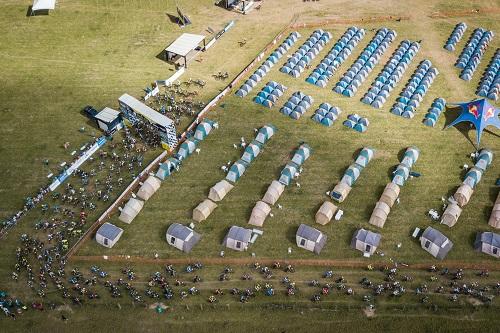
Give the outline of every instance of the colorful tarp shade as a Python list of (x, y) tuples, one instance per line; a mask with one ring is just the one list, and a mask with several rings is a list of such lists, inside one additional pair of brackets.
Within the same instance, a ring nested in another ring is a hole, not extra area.
[(462, 110), (459, 116), (445, 128), (448, 128), (462, 122), (471, 122), (476, 129), (476, 143), (479, 148), (482, 131), (488, 126), (493, 126), (500, 129), (500, 121), (499, 116), (500, 110), (491, 105), (486, 99), (480, 99), (465, 103), (447, 104), (450, 105), (454, 105), (460, 107)]

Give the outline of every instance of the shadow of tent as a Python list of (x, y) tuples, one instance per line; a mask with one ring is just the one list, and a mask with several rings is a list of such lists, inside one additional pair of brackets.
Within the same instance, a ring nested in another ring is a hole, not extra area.
[[(461, 110), (461, 107), (457, 106), (458, 107), (446, 107), (446, 109), (444, 113), (445, 117), (445, 124), (443, 130), (445, 130), (447, 126), (453, 122), (460, 114)], [(467, 139), (474, 148), (476, 148), (474, 142), (471, 138), (469, 134), (472, 128), (469, 122), (462, 122), (457, 124), (453, 127), (455, 128)]]
[(166, 13), (166, 14), (169, 19), (171, 23), (180, 24), (180, 22), (179, 18), (175, 15), (169, 14), (171, 13)]
[(47, 9), (40, 10), (34, 11), (32, 9), (32, 5), (30, 5), (27, 10), (26, 15), (26, 17), (39, 16), (44, 16), (49, 15), (49, 10)]
[(289, 226), (286, 231), (286, 236), (287, 240), (289, 240), (292, 244), (296, 244), (296, 233), (298, 229), (298, 226), (294, 225), (293, 226)]

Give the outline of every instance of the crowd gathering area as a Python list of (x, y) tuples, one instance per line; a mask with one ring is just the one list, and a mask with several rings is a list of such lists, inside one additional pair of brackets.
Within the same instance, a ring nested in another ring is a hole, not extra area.
[[(189, 313), (189, 306), (221, 307), (228, 304), (305, 302), (320, 307), (324, 304), (354, 304), (368, 317), (375, 316), (379, 303), (394, 301), (419, 305), (434, 313), (469, 305), (497, 308), (500, 294), (500, 108), (500, 47), (497, 23), (449, 18), (433, 36), (395, 20), (350, 24), (290, 25), (263, 49), (248, 68), (241, 62), (242, 75), (216, 67), (216, 78), (231, 86), (212, 103), (203, 93), (209, 84), (187, 65), (198, 57), (214, 57), (216, 48), (197, 35), (182, 36), (204, 42), (202, 56), (193, 51), (175, 68), (188, 67), (176, 80), (158, 82), (138, 93), (124, 91), (107, 105), (82, 105), (82, 126), (74, 131), (88, 139), (80, 148), (67, 142), (62, 145), (72, 159), (62, 163), (10, 214), (2, 217), (1, 238), (9, 238), (20, 224), (31, 225), (31, 232), (20, 235), (15, 252), (2, 255), (16, 257), (6, 284), (0, 283), (0, 308), (7, 317), (20, 319), (27, 311), (54, 312), (64, 321), (71, 320), (71, 310), (60, 311), (62, 306), (85, 307), (103, 302), (146, 309), (156, 315)], [(257, 15), (260, 7), (244, 15)]]

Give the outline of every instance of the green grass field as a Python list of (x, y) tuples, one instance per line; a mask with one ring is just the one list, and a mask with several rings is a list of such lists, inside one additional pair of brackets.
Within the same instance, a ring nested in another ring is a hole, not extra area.
[[(218, 256), (223, 238), (230, 225), (246, 226), (252, 208), (279, 173), (300, 141), (306, 141), (314, 150), (299, 179), (301, 189), (293, 185), (286, 189), (280, 200), (283, 210), (273, 209), (274, 217), (266, 220), (262, 237), (244, 254), (226, 250), (226, 258), (249, 257), (251, 251), (259, 258), (285, 259), (289, 258), (332, 259), (368, 263), (392, 258), (409, 263), (437, 263), (410, 235), (414, 228), (432, 225), (445, 233), (455, 244), (446, 261), (495, 265), (495, 258), (473, 252), (472, 245), (476, 232), (490, 230), (487, 221), (499, 188), (493, 185), (500, 172), (497, 155), (454, 228), (436, 225), (425, 215), (430, 208), (440, 209), (442, 196), (447, 196), (458, 187), (463, 177), (462, 164), (472, 164), (468, 156), (473, 150), (474, 131), (463, 133), (454, 128), (442, 131), (447, 115), (443, 113), (435, 129), (426, 127), (420, 122), (434, 98), (443, 96), (449, 103), (474, 99), (478, 82), (491, 57), (500, 44), (496, 35), (470, 83), (460, 80), (453, 64), (474, 28), (483, 27), (498, 32), (500, 14), (498, 1), (424, 2), (372, 1), (355, 2), (325, 1), (311, 3), (294, 0), (263, 2), (262, 9), (244, 16), (223, 10), (207, 0), (182, 1), (183, 7), (194, 23), (183, 30), (171, 22), (166, 13), (175, 14), (175, 3), (156, 0), (127, 2), (115, 0), (60, 2), (48, 16), (26, 17), (27, 4), (4, 0), (0, 14), (0, 138), (0, 171), (3, 176), (0, 188), (0, 218), (7, 217), (22, 206), (24, 197), (47, 183), (46, 174), (57, 171), (58, 164), (71, 158), (61, 144), (70, 140), (72, 150), (91, 139), (93, 130), (79, 110), (86, 105), (117, 107), (117, 98), (125, 92), (138, 97), (151, 81), (168, 78), (173, 72), (172, 66), (157, 58), (158, 54), (182, 32), (207, 33), (207, 27), (218, 30), (231, 20), (237, 21), (235, 27), (202, 56), (202, 62), (192, 62), (182, 79), (199, 78), (207, 81), (206, 88), (199, 90), (199, 99), (206, 103), (228, 83), (211, 77), (217, 71), (228, 71), (231, 78), (240, 72), (297, 13), (297, 22), (331, 21), (323, 29), (332, 33), (333, 37), (311, 64), (312, 68), (295, 79), (278, 71), (286, 57), (243, 99), (230, 95), (207, 116), (219, 122), (220, 128), (202, 142), (200, 154), (189, 157), (179, 172), (166, 181), (131, 225), (123, 225), (114, 214), (111, 220), (126, 231), (114, 249), (107, 250), (89, 239), (76, 255), (129, 255), (151, 257), (157, 251), (161, 258), (206, 258)], [(459, 307), (442, 300), (444, 309), (434, 314), (418, 304), (418, 298), (410, 296), (399, 301), (381, 299), (376, 317), (368, 319), (362, 314), (363, 301), (340, 296), (319, 305), (311, 304), (305, 297), (292, 301), (282, 296), (270, 300), (263, 296), (247, 306), (227, 297), (228, 311), (222, 302), (213, 308), (202, 299), (189, 300), (190, 311), (181, 303), (173, 303), (174, 313), (161, 317), (126, 303), (120, 312), (111, 298), (106, 297), (95, 304), (72, 310), (70, 323), (63, 323), (56, 312), (28, 312), (21, 321), (1, 321), (8, 331), (102, 330), (111, 328), (109, 320), (133, 331), (153, 331), (162, 326), (174, 331), (189, 327), (194, 331), (247, 329), (253, 331), (267, 327), (269, 331), (324, 331), (332, 328), (380, 331), (397, 331), (413, 327), (412, 331), (495, 331), (498, 309), (496, 300), (491, 308)], [(209, 188), (225, 176), (219, 167), (228, 160), (235, 161), (242, 153), (232, 147), (243, 136), (249, 141), (254, 135), (253, 129), (270, 122), (278, 127), (278, 132), (209, 219), (195, 226), (204, 238), (188, 256), (165, 244), (165, 231), (171, 222), (190, 223), (192, 209), (207, 196)], [(398, 36), (353, 98), (342, 97), (330, 90), (358, 55), (380, 26), (395, 29)], [(382, 109), (376, 110), (359, 101), (392, 53), (403, 39), (422, 40), (421, 49)], [(410, 145), (417, 145), (422, 153), (414, 169), (423, 176), (409, 181), (401, 190), (401, 203), (394, 207), (383, 230), (368, 225), (370, 214), (403, 150)], [(323, 226), (314, 225), (314, 214), (353, 159), (355, 151), (369, 145), (377, 150), (375, 158), (364, 171), (345, 202), (339, 205), (345, 212), (343, 220)], [(414, 118), (410, 120), (389, 114), (389, 109), (418, 64), (422, 59), (430, 59), (440, 72)], [(367, 34), (324, 89), (305, 83), (307, 77), (350, 24), (367, 29)], [(30, 291), (9, 279), (21, 233), (31, 232), (40, 212), (36, 210), (23, 219), (0, 244), (0, 286), (20, 296), (30, 297)], [(352, 233), (361, 227), (380, 232), (383, 240), (379, 248), (386, 256), (367, 259), (348, 247)], [(300, 222), (314, 226), (328, 234), (328, 243), (319, 257), (295, 247), (295, 231)], [(315, 103), (299, 121), (293, 121), (278, 111), (292, 93), (299, 90), (312, 96)], [(284, 84), (289, 88), (272, 109), (265, 109), (251, 100), (270, 79)], [(322, 101), (340, 107), (344, 113), (332, 127), (326, 129), (309, 118)], [(453, 54), (441, 47), (455, 24), (465, 21), (469, 28)], [(340, 123), (352, 112), (368, 117), (371, 123), (367, 132), (362, 135), (346, 128)], [(499, 154), (498, 129), (483, 134), (482, 145)], [(209, 268), (202, 294), (207, 297), (222, 267)], [(302, 269), (297, 278), (304, 281), (318, 275), (323, 269), (309, 267)], [(302, 37), (287, 54), (292, 54), (315, 29), (299, 28)], [(157, 267), (144, 265), (136, 268), (143, 279)], [(346, 270), (343, 274), (352, 276), (353, 285), (364, 272)], [(191, 121), (184, 117), (179, 132)], [(479, 15), (471, 13), (474, 8), (485, 8)], [(244, 48), (237, 45), (244, 37), (248, 40)], [(441, 18), (429, 18), (438, 11), (443, 14)], [(82, 125), (88, 127), (84, 134), (77, 131)], [(408, 16), (407, 20), (395, 21), (398, 16)], [(110, 265), (109, 271), (116, 272), (120, 268)], [(49, 159), (49, 167), (43, 165), (43, 159)], [(303, 288), (307, 297), (313, 291)]]

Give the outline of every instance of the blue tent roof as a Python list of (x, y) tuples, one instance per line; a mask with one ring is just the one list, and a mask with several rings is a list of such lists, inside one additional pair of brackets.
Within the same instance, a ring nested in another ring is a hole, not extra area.
[(446, 127), (448, 128), (462, 122), (467, 121), (472, 123), (476, 129), (476, 136), (477, 146), (479, 146), (482, 133), (485, 128), (490, 125), (500, 129), (500, 121), (499, 116), (500, 110), (491, 105), (486, 99), (480, 99), (469, 102), (453, 104), (461, 107), (462, 111), (460, 115), (450, 124)]

